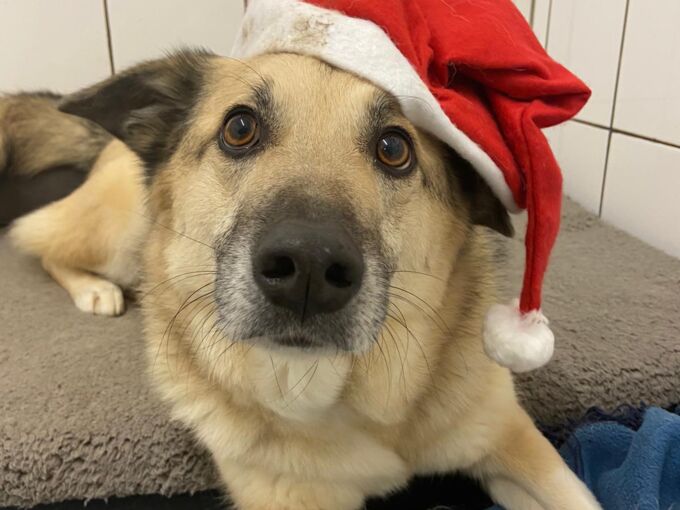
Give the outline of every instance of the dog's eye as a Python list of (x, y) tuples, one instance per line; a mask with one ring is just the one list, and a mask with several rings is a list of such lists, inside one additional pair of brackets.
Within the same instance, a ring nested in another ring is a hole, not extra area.
[(414, 166), (414, 161), (412, 143), (406, 134), (396, 130), (389, 130), (381, 135), (378, 140), (376, 150), (377, 159), (383, 168), (391, 174), (397, 176), (404, 176), (411, 172)]
[(221, 141), (227, 149), (239, 151), (253, 147), (258, 142), (259, 136), (259, 126), (257, 120), (253, 114), (247, 111), (236, 111), (228, 116), (224, 124), (221, 134)]

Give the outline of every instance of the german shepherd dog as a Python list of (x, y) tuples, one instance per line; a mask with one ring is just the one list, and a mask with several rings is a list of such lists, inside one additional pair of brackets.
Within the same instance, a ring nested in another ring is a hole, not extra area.
[(84, 90), (62, 98), (46, 95), (7, 96), (0, 103), (0, 166), (6, 177), (35, 176), (54, 166), (84, 169), (88, 177), (75, 191), (14, 221), (9, 233), (18, 250), (36, 256), (82, 311), (113, 316), (124, 312), (124, 288), (141, 292), (150, 371), (163, 397), (171, 403), (175, 417), (190, 427), (211, 453), (237, 510), (358, 510), (368, 497), (385, 495), (405, 485), (413, 475), (462, 471), (481, 481), (495, 500), (511, 510), (591, 510), (600, 506), (537, 429), (517, 401), (510, 372), (491, 362), (482, 351), (482, 319), (494, 299), (492, 230), (511, 236), (513, 230), (505, 209), (469, 165), (436, 139), (415, 127), (403, 116), (396, 98), (368, 82), (307, 56), (272, 53), (244, 62), (187, 50), (131, 69)]

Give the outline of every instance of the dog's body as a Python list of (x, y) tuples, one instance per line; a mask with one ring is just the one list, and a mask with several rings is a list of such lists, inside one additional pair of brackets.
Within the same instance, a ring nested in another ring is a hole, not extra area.
[[(461, 470), (481, 480), (496, 500), (510, 509), (588, 510), (600, 507), (536, 429), (517, 401), (509, 372), (490, 361), (483, 353), (480, 336), (484, 314), (495, 298), (489, 235), (473, 224), (483, 224), (509, 234), (507, 215), (481, 180), (441, 144), (408, 123), (393, 98), (368, 83), (307, 57), (272, 54), (243, 63), (202, 54), (183, 54), (137, 68), (59, 102), (60, 109), (97, 121), (126, 144), (78, 120), (75, 128), (93, 129), (95, 143), (72, 157), (55, 148), (47, 158), (25, 164), (32, 174), (56, 164), (92, 164), (87, 181), (69, 196), (19, 219), (9, 233), (19, 248), (37, 257), (84, 311), (113, 315), (123, 312), (122, 288), (140, 288), (145, 315), (149, 361), (153, 378), (179, 419), (191, 427), (211, 452), (237, 508), (245, 510), (356, 510), (368, 496), (383, 495), (404, 485), (412, 475)], [(283, 308), (266, 283), (252, 283), (257, 251), (283, 223), (336, 229), (362, 258), (360, 278), (348, 273), (336, 278), (335, 293), (360, 279), (350, 298), (316, 303), (310, 278), (300, 315), (288, 300)], [(406, 140), (413, 151), (411, 169), (396, 176), (372, 153), (376, 139), (399, 144)], [(257, 144), (225, 147), (225, 137), (243, 134), (253, 118), (258, 120)], [(18, 136), (0, 105), (0, 124), (7, 148)], [(73, 116), (58, 113), (48, 101), (56, 123), (70, 131)], [(233, 132), (225, 131), (234, 115), (247, 115)], [(38, 141), (42, 133), (38, 127), (29, 135)]]

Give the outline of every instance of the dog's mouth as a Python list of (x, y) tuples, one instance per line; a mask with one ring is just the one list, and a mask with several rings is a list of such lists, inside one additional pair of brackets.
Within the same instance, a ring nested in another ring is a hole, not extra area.
[[(287, 349), (294, 349), (308, 351), (313, 351), (328, 350), (328, 344), (317, 339), (310, 335), (274, 335), (266, 338), (265, 342), (272, 346)], [(261, 341), (257, 343), (262, 343)]]
[[(327, 316), (314, 317), (302, 324), (285, 311), (268, 305), (261, 308), (250, 317), (257, 316), (258, 320), (241, 322), (238, 329), (232, 329), (233, 333), (230, 339), (277, 351), (285, 350), (310, 352), (321, 354), (336, 352), (356, 352), (361, 351), (376, 338), (374, 332), (364, 331), (355, 327), (361, 322), (361, 317), (354, 312), (350, 311), (331, 314)], [(234, 322), (222, 320), (223, 323)], [(225, 332), (229, 332), (229, 328), (225, 328)]]

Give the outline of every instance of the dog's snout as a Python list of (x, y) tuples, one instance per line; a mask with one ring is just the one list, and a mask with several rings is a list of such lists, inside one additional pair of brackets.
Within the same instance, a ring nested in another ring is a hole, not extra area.
[(274, 304), (291, 310), (303, 320), (316, 314), (333, 312), (343, 308), (360, 289), (364, 271), (364, 262), (361, 252), (351, 237), (340, 224), (311, 222), (303, 220), (286, 220), (277, 224), (262, 237), (254, 251), (253, 261), (254, 279), (266, 298)]

